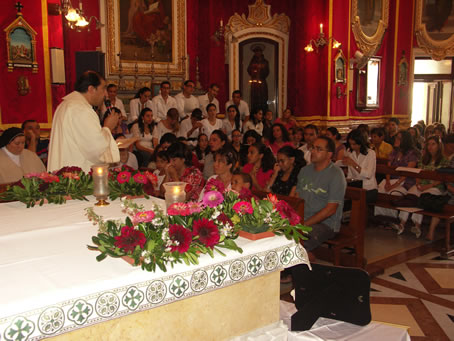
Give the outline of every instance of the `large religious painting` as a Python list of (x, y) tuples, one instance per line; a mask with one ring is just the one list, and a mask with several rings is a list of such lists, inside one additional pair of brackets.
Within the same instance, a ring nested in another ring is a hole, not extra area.
[(277, 108), (277, 93), (276, 89), (277, 83), (277, 64), (278, 58), (277, 54), (278, 48), (278, 44), (274, 41), (262, 38), (257, 38), (244, 41), (240, 44), (240, 58), (242, 66), (240, 71), (241, 89), (244, 99), (249, 103), (251, 112), (260, 109), (264, 112), (269, 109), (275, 113)]
[(172, 0), (119, 0), (120, 13), (120, 40), (121, 58), (125, 60), (149, 61), (151, 56), (157, 62), (170, 62), (172, 54)]
[(369, 56), (376, 54), (381, 44), (388, 25), (389, 15), (389, 0), (352, 0), (352, 30), (354, 34), (357, 45), (360, 50), (364, 55)]
[(137, 75), (148, 75), (152, 73), (157, 76), (183, 76), (187, 69), (185, 23), (186, 17), (185, 0), (106, 0), (105, 8), (107, 22), (106, 35), (108, 74)]
[(454, 52), (454, 0), (417, 0), (416, 6), (415, 25), (415, 30), (419, 46), (430, 55), (433, 59), (442, 60), (445, 56)]

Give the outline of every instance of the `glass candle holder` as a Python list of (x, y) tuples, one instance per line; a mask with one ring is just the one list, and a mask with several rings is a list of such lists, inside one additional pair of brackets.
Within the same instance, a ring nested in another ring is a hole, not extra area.
[(98, 201), (95, 205), (98, 206), (105, 206), (110, 204), (106, 201), (110, 192), (108, 182), (108, 178), (109, 172), (107, 164), (101, 164), (99, 165), (93, 165), (91, 169), (92, 169), (93, 186), (93, 194)]
[(163, 184), (163, 185), (165, 189), (165, 200), (167, 209), (171, 204), (175, 203), (184, 202), (185, 202), (186, 198), (186, 194), (185, 189), (187, 183), (183, 182), (168, 182)]

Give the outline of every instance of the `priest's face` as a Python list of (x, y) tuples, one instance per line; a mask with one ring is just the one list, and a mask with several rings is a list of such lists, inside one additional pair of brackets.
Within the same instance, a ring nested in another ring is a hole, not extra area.
[(94, 106), (101, 106), (104, 100), (107, 96), (106, 85), (106, 81), (102, 79), (100, 84), (96, 87), (94, 87), (90, 86), (89, 88), (91, 100), (90, 104)]

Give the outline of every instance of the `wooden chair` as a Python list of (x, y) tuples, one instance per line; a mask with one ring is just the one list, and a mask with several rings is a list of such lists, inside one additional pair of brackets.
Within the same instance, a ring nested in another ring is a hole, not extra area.
[[(346, 187), (345, 200), (351, 200), (352, 206), (349, 224), (343, 224), (338, 234), (334, 238), (327, 241), (324, 244), (313, 251), (317, 258), (332, 261), (336, 266), (343, 265), (354, 266), (363, 268), (366, 262), (364, 255), (364, 233), (366, 225), (367, 217), (366, 190), (354, 187)], [(348, 252), (341, 252), (347, 248)], [(353, 256), (350, 252), (353, 251)]]

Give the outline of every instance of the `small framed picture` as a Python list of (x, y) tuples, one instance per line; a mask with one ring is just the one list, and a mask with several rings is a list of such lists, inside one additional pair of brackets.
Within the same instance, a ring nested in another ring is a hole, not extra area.
[(12, 72), (14, 68), (31, 68), (35, 74), (38, 70), (38, 66), (36, 58), (36, 36), (37, 34), (34, 30), (25, 20), (20, 11), (17, 18), (6, 28), (4, 30), (6, 34), (7, 52), (8, 59), (7, 64), (9, 72)]
[(402, 56), (399, 62), (398, 68), (399, 72), (398, 77), (398, 86), (406, 86), (408, 83), (408, 63), (405, 56), (405, 53), (403, 52)]
[(346, 60), (344, 55), (343, 54), (342, 50), (339, 50), (334, 60), (335, 71), (334, 80), (335, 83), (345, 83), (346, 81)]

